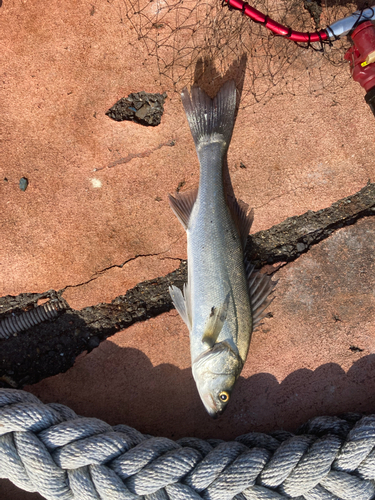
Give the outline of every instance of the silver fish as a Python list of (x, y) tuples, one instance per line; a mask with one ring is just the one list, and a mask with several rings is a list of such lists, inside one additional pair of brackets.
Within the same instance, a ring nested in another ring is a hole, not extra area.
[(187, 232), (188, 282), (183, 291), (173, 285), (169, 290), (172, 300), (177, 310), (189, 329), (193, 375), (203, 404), (210, 415), (215, 418), (227, 407), (234, 384), (241, 372), (247, 356), (252, 332), (265, 315), (264, 310), (270, 304), (269, 296), (275, 285), (267, 275), (261, 275), (245, 260), (244, 249), (253, 218), (253, 211), (247, 214), (248, 206), (227, 194), (223, 176), (226, 155), (231, 138), (235, 119), (236, 91), (234, 82), (230, 81), (224, 85), (213, 101), (197, 86), (192, 87), (190, 96), (185, 88), (182, 93), (182, 101), (194, 141), (200, 165), (200, 177), (199, 190), (169, 196), (170, 206)]

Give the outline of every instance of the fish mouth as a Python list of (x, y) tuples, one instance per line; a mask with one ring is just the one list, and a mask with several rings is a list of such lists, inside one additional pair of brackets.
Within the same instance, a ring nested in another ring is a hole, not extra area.
[(218, 418), (219, 415), (220, 414), (214, 411), (213, 412), (209, 411), (208, 412), (209, 414), (212, 419), (215, 420)]
[(216, 420), (221, 414), (222, 416), (223, 410), (216, 410), (207, 409), (207, 406), (206, 409), (212, 419)]
[(215, 419), (219, 418), (217, 417), (222, 414), (223, 410), (218, 410), (211, 395), (212, 394), (206, 394), (202, 399), (206, 410), (211, 417), (211, 418)]

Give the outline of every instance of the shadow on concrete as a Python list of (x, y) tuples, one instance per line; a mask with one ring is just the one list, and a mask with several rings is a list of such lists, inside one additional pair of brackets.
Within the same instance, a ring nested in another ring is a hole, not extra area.
[(43, 497), (36, 493), (32, 493), (21, 490), (8, 480), (4, 479), (0, 479), (0, 496), (2, 500), (43, 500)]
[[(74, 369), (27, 388), (45, 402), (60, 402), (69, 406), (82, 415), (98, 417), (112, 424), (124, 423), (133, 426), (142, 432), (176, 439), (187, 436), (229, 439), (250, 431), (267, 432), (282, 429), (294, 431), (309, 419), (321, 415), (338, 415), (348, 412), (359, 412), (370, 413), (375, 411), (375, 355), (368, 355), (355, 362), (347, 373), (336, 363), (323, 364), (315, 370), (303, 369), (296, 370), (279, 383), (271, 373), (260, 373), (247, 378), (240, 377), (233, 395), (233, 399), (225, 414), (215, 422), (207, 415), (198, 397), (190, 367), (182, 370), (171, 364), (152, 365), (145, 353), (133, 348), (121, 348), (111, 342), (103, 342), (99, 348), (79, 360)], [(0, 480), (0, 497), (4, 500), (41, 500), (39, 495), (21, 491), (8, 481)]]
[(280, 429), (294, 431), (310, 418), (321, 415), (338, 415), (348, 412), (375, 412), (375, 355), (368, 355), (355, 362), (347, 373), (338, 364), (327, 363), (314, 370), (300, 369), (290, 374), (280, 384), (271, 373), (260, 373), (247, 378), (240, 377), (233, 393), (231, 403), (225, 413), (218, 420), (212, 420), (206, 413), (198, 396), (190, 367), (182, 370), (171, 364), (153, 366), (145, 354), (135, 348), (121, 348), (110, 342), (104, 342), (99, 348), (79, 361), (72, 370), (27, 388), (45, 402), (60, 402), (73, 408), (78, 414), (98, 417), (112, 424), (123, 423), (134, 427), (142, 432), (176, 439), (186, 436), (194, 436), (202, 438), (218, 438), (229, 440), (249, 431), (270, 432)]
[[(140, 283), (110, 303), (91, 306), (78, 311), (70, 309), (63, 296), (64, 289), (57, 292), (52, 290), (42, 293), (21, 294), (16, 297), (0, 297), (0, 323), (9, 317), (33, 308), (40, 300), (53, 299), (59, 301), (65, 309), (56, 320), (42, 323), (0, 342), (0, 387), (21, 387), (25, 384), (33, 384), (44, 378), (66, 371), (72, 366), (76, 357), (85, 350), (90, 351), (98, 346), (100, 342), (138, 322), (153, 318), (173, 308), (167, 287), (173, 284), (181, 289), (187, 278), (187, 261), (182, 261), (178, 269), (162, 277)], [(337, 288), (337, 280), (344, 278), (340, 293), (345, 294), (355, 286), (361, 288), (370, 296), (373, 285), (370, 271), (364, 288), (364, 271), (373, 265), (373, 216), (375, 212), (375, 183), (370, 183), (353, 195), (338, 201), (328, 208), (315, 212), (310, 211), (300, 216), (292, 217), (266, 231), (261, 231), (251, 236), (247, 250), (249, 259), (259, 267), (267, 263), (291, 262), (304, 252), (312, 251), (315, 245), (325, 239), (320, 255), (316, 256), (325, 270), (326, 282), (334, 294), (333, 285), (343, 307), (347, 310), (347, 301), (343, 302)], [(322, 286), (315, 281), (320, 278), (313, 275), (310, 280), (312, 293), (321, 298)], [(336, 230), (346, 225), (345, 234), (332, 242)], [(337, 256), (333, 261), (329, 256), (333, 250)], [(294, 310), (298, 300), (292, 300), (291, 304)], [(342, 272), (344, 264), (350, 272)], [(329, 303), (331, 295), (322, 305)], [(299, 297), (300, 288), (294, 297)], [(331, 276), (337, 277), (333, 283)], [(295, 281), (294, 289), (300, 280)], [(312, 274), (307, 270), (304, 275)]]

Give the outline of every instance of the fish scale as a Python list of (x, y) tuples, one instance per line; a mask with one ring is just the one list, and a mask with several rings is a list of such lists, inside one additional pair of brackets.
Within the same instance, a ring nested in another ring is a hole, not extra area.
[[(251, 328), (251, 313), (243, 260), (243, 252), (239, 235), (227, 204), (223, 187), (222, 167), (217, 169), (216, 165), (221, 166), (224, 152), (223, 143), (213, 142), (201, 146), (198, 153), (200, 164), (200, 183), (196, 202), (190, 216), (187, 234), (189, 280), (191, 297), (193, 328), (191, 334), (191, 354), (193, 360), (207, 348), (201, 341), (205, 323), (212, 307), (219, 307), (224, 301), (229, 291), (231, 298), (228, 311), (227, 318), (217, 340), (228, 340), (241, 357), (245, 361), (250, 340), (249, 335)], [(241, 310), (241, 314), (236, 314), (236, 310)], [(238, 339), (242, 345), (237, 346)]]

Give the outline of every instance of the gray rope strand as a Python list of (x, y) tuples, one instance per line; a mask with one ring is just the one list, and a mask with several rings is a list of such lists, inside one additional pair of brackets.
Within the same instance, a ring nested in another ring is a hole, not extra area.
[(344, 418), (328, 417), (315, 418), (300, 428), (297, 434), (281, 431), (272, 434), (248, 433), (231, 442), (185, 438), (176, 441), (145, 435), (125, 425), (111, 426), (99, 419), (80, 417), (62, 404), (43, 404), (31, 393), (10, 389), (0, 389), (0, 477), (9, 479), (19, 488), (40, 494), (50, 500), (276, 500), (287, 498), (297, 500), (375, 500), (375, 416), (348, 415)]

